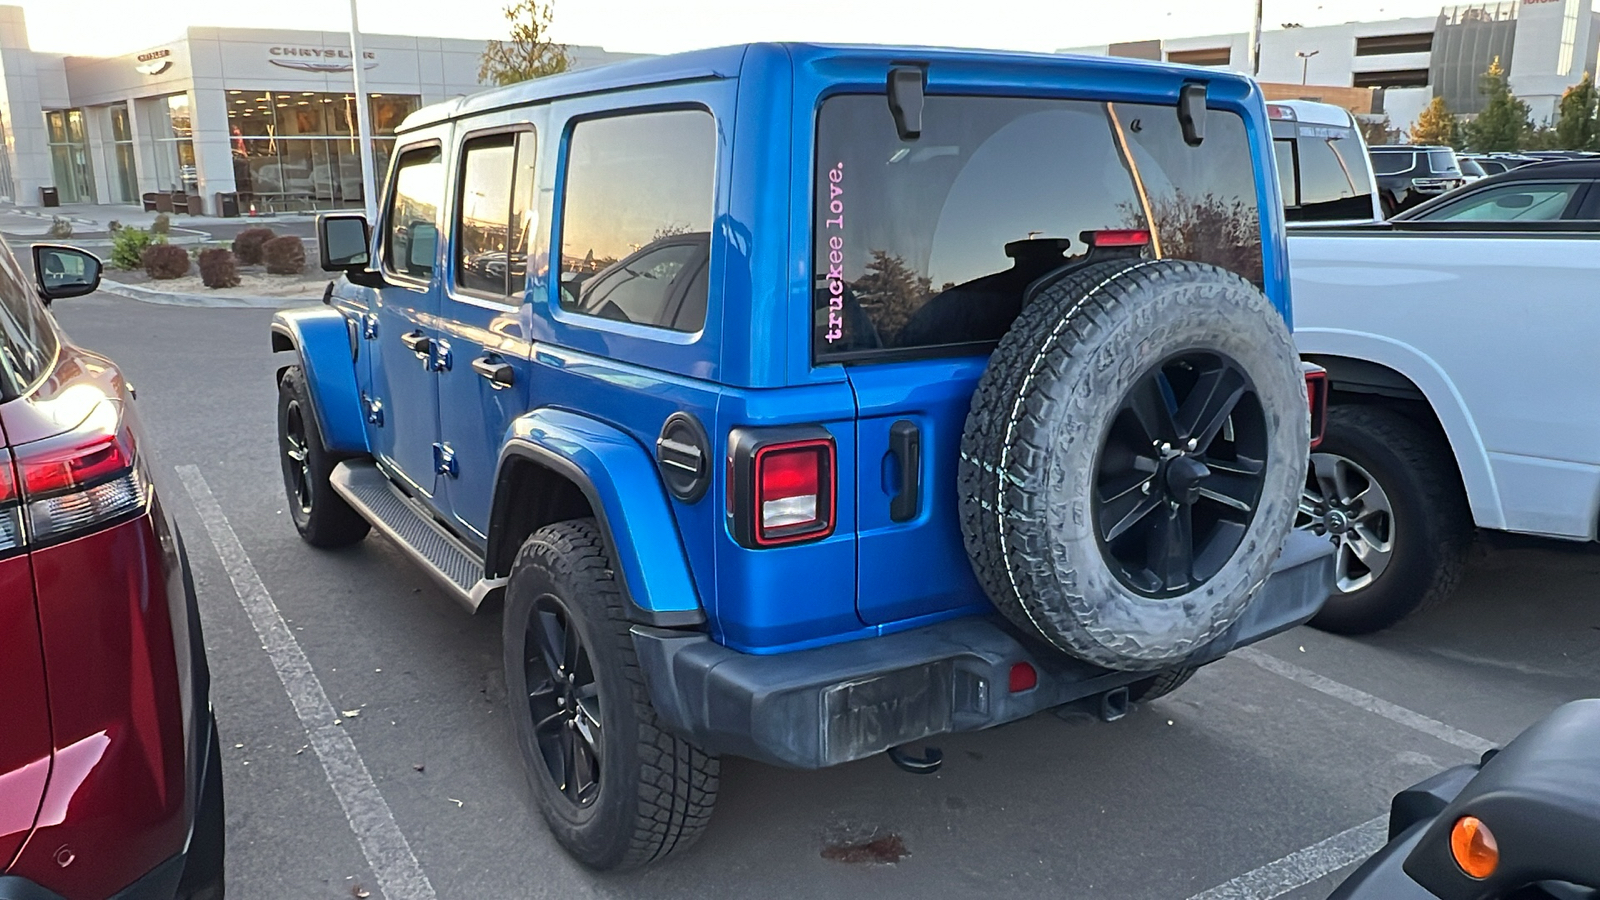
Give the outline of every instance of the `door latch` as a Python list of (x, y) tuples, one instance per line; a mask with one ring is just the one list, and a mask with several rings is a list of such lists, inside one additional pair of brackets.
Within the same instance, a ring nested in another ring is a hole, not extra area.
[(446, 443), (434, 443), (432, 446), (434, 458), (434, 467), (436, 474), (458, 477), (458, 469), (454, 449)]

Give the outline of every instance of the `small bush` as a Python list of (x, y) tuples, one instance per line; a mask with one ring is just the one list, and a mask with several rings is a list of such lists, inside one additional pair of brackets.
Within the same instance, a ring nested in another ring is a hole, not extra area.
[(240, 265), (260, 265), (263, 261), (263, 245), (277, 236), (269, 227), (252, 227), (240, 231), (233, 240), (232, 249)]
[(150, 228), (151, 232), (160, 235), (169, 235), (171, 226), (171, 216), (167, 213), (161, 211), (155, 218)]
[(72, 237), (73, 233), (73, 226), (70, 220), (61, 216), (54, 216), (47, 232), (50, 237), (59, 239)]
[(183, 247), (162, 243), (151, 245), (144, 250), (141, 261), (146, 272), (152, 279), (163, 280), (179, 278), (188, 273), (190, 266), (190, 257)]
[(241, 283), (234, 255), (231, 250), (224, 248), (210, 248), (201, 250), (198, 261), (201, 279), (206, 286), (214, 289), (235, 287)]
[(142, 267), (144, 250), (155, 244), (165, 244), (165, 239), (141, 228), (135, 227), (123, 227), (114, 231), (111, 238), (112, 242), (111, 261), (113, 266), (120, 269), (131, 270)]
[(306, 258), (304, 243), (299, 236), (280, 236), (266, 242), (262, 248), (266, 271), (271, 274), (288, 275), (298, 275), (304, 270)]
[(112, 219), (107, 224), (108, 232), (114, 235), (116, 233), (123, 227), (119, 220)]

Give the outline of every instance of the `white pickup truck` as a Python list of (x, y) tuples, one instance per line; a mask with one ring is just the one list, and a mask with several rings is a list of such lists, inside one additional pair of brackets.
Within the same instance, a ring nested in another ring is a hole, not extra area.
[(1328, 368), (1332, 391), (1326, 438), (1315, 455), (1302, 511), (1302, 523), (1339, 543), (1338, 590), (1313, 625), (1344, 633), (1370, 633), (1449, 596), (1456, 584), (1476, 527), (1583, 541), (1595, 541), (1600, 513), (1600, 392), (1590, 387), (1600, 330), (1600, 161), (1539, 163), (1478, 181), (1382, 223), (1331, 226), (1301, 220), (1288, 235), (1297, 344), (1304, 358)]

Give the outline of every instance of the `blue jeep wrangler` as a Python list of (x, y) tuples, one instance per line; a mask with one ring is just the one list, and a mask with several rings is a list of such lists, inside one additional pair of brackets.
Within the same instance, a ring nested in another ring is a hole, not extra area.
[(537, 80), (425, 108), (399, 129), (376, 226), (350, 213), (319, 221), (323, 268), (344, 273), (321, 308), (276, 317), (282, 464), (294, 522), (308, 544), (339, 548), (379, 529), (469, 609), (502, 605), (505, 671), (517, 736), (538, 805), (562, 845), (595, 868), (644, 865), (692, 842), (708, 824), (722, 753), (814, 769), (889, 751), (907, 767), (920, 761), (904, 748), (935, 734), (986, 728), (1078, 701), (1110, 714), (1173, 689), (1200, 665), (1312, 617), (1332, 582), (1327, 541), (1290, 530), (1304, 480), (1310, 430), (1306, 382), (1290, 341), (1282, 216), (1264, 101), (1252, 81), (1229, 74), (1125, 61), (928, 49), (753, 45), (647, 59)]

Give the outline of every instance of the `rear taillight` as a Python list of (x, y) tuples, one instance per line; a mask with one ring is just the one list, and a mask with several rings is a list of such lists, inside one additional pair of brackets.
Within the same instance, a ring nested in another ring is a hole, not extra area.
[[(15, 504), (18, 546), (53, 542), (99, 527), (143, 509), (148, 493), (146, 481), (137, 464), (135, 443), (113, 404), (102, 404), (80, 427), (62, 435), (14, 448), (14, 474), (9, 493)], [(0, 523), (0, 536), (6, 526)]]
[(0, 557), (22, 547), (20, 495), (13, 469), (11, 456), (8, 451), (0, 449)]
[(1304, 374), (1311, 421), (1311, 437), (1310, 446), (1313, 450), (1318, 447), (1322, 441), (1325, 433), (1329, 394), (1329, 386), (1326, 370), (1313, 364), (1303, 363)]
[(836, 457), (834, 440), (826, 430), (815, 426), (794, 426), (770, 429), (737, 429), (729, 436), (729, 506), (732, 532), (742, 545), (753, 547), (768, 547), (826, 538), (834, 530), (836, 493)]

